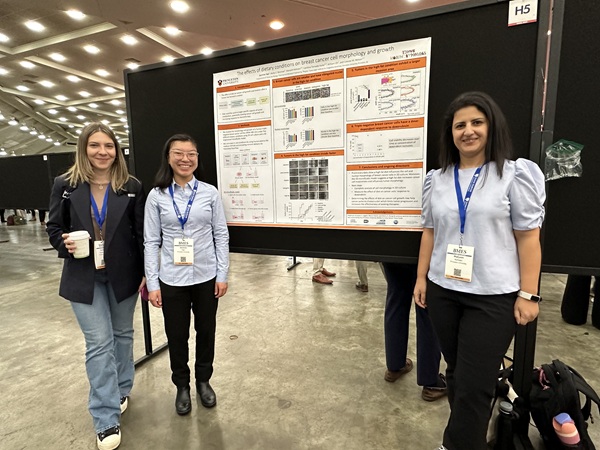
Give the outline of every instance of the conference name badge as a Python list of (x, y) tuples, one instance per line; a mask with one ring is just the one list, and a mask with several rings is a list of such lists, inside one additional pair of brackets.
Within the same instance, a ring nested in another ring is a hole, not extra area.
[(464, 246), (449, 244), (447, 248), (445, 271), (445, 277), (448, 278), (466, 282), (471, 282), (473, 265), (474, 247), (470, 246)]
[(104, 241), (102, 240), (97, 240), (99, 241), (94, 241), (94, 257), (95, 265), (96, 269), (104, 269), (105, 267), (104, 252)]
[(174, 241), (174, 265), (193, 265), (194, 261), (194, 257), (193, 240), (184, 238), (175, 238)]

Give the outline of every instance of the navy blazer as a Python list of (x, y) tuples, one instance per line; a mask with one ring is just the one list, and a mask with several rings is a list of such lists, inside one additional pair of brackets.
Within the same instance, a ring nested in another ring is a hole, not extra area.
[[(65, 258), (60, 285), (59, 295), (72, 302), (92, 304), (94, 289), (95, 266), (93, 254), (93, 240), (94, 232), (91, 209), (90, 188), (88, 183), (79, 184), (73, 189), (63, 175), (55, 179), (51, 194), (47, 229), (50, 243), (58, 252), (58, 257)], [(109, 189), (104, 236), (104, 256), (107, 275), (118, 302), (125, 300), (136, 293), (144, 275), (143, 252), (143, 228), (145, 195), (141, 183), (132, 177), (122, 189), (116, 193)], [(90, 256), (86, 258), (76, 259), (66, 250), (61, 234), (78, 230), (87, 230), (92, 238), (90, 242)], [(66, 201), (63, 197), (70, 197)]]

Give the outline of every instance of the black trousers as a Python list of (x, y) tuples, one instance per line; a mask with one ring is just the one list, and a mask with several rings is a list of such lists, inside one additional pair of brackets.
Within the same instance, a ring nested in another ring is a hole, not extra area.
[(514, 315), (514, 304), (516, 300), (516, 293), (497, 295), (476, 295), (446, 289), (428, 280), (427, 287), (427, 305), (447, 366), (446, 374), (451, 412), (444, 434), (443, 443), (448, 450), (487, 450), (486, 437), (492, 402), (501, 363), (515, 333), (517, 324)]
[(191, 315), (192, 310), (194, 314), (194, 327), (196, 335), (195, 377), (197, 383), (207, 381), (212, 377), (215, 345), (216, 317), (218, 302), (214, 295), (215, 279), (203, 283), (187, 286), (171, 286), (160, 281), (161, 293), (163, 304), (162, 308), (166, 335), (167, 336), (172, 374), (172, 382), (179, 387), (188, 386), (190, 382), (189, 355), (188, 343)]
[[(563, 320), (567, 323), (575, 325), (581, 325), (586, 323), (589, 308), (591, 276), (579, 275), (569, 275), (567, 281), (561, 305), (561, 313)], [(594, 286), (595, 301), (592, 310), (592, 323), (596, 328), (600, 328), (600, 306), (598, 306), (599, 301), (597, 295), (598, 291), (597, 276)]]
[[(388, 370), (397, 371), (403, 368), (406, 363), (409, 329), (410, 310), (413, 303), (413, 291), (417, 275), (417, 268), (416, 264), (383, 263), (384, 272), (387, 283), (387, 291), (384, 318), (384, 328), (386, 363)], [(417, 339), (416, 353), (417, 357), (417, 385), (422, 386), (435, 386), (438, 381), (441, 356), (439, 344), (428, 314), (428, 310), (415, 305), (416, 315)]]

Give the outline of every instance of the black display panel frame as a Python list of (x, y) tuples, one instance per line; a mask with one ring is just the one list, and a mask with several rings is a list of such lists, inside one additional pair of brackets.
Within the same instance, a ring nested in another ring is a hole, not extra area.
[(0, 207), (4, 208), (29, 209), (48, 209), (50, 192), (51, 188), (49, 173), (49, 155), (30, 155), (28, 156), (9, 157), (0, 160)]
[(544, 228), (544, 240), (543, 271), (550, 272), (589, 275), (600, 275), (600, 209), (600, 184), (597, 179), (600, 169), (600, 135), (594, 123), (598, 115), (600, 100), (600, 55), (597, 50), (600, 34), (598, 27), (600, 20), (600, 3), (581, 0), (571, 0), (558, 4), (565, 10), (560, 18), (563, 22), (554, 25), (563, 34), (555, 33), (560, 42), (559, 71), (556, 88), (557, 92), (555, 109), (554, 126), (549, 129), (546, 146), (562, 138), (584, 144), (581, 160), (584, 175), (580, 178), (564, 178), (547, 182), (548, 201), (546, 206), (547, 212)]
[[(135, 163), (135, 173), (149, 190), (160, 161), (162, 146), (168, 137), (179, 132), (189, 133), (198, 141), (204, 180), (217, 186), (213, 107), (213, 73), (319, 54), (428, 37), (432, 37), (427, 156), (429, 169), (437, 167), (437, 147), (439, 127), (444, 110), (453, 98), (462, 92), (470, 90), (482, 90), (490, 94), (500, 104), (509, 121), (518, 157), (529, 158), (538, 151), (530, 148), (536, 69), (536, 50), (538, 39), (538, 23), (507, 27), (508, 2), (478, 1), (430, 10), (424, 13), (405, 15), (258, 45), (252, 49), (236, 49), (215, 53), (209, 57), (197, 56), (182, 59), (173, 64), (158, 64), (124, 72), (130, 128), (130, 141)], [(421, 233), (411, 232), (247, 226), (230, 225), (230, 248), (232, 252), (405, 262), (416, 262)]]

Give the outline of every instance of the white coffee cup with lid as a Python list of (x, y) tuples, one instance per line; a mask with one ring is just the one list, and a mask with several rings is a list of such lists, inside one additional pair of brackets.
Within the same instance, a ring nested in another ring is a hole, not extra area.
[(74, 231), (69, 233), (69, 238), (74, 242), (76, 246), (75, 250), (73, 254), (74, 258), (80, 259), (88, 257), (90, 253), (89, 244), (90, 235), (85, 229), (80, 231)]

